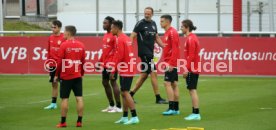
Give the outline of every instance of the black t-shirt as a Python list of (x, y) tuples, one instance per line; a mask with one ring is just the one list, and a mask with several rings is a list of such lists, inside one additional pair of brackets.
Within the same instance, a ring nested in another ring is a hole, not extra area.
[(156, 39), (157, 29), (157, 27), (155, 21), (146, 21), (145, 19), (141, 19), (136, 25), (133, 31), (133, 32), (137, 33), (138, 51), (138, 55), (139, 57), (144, 56), (148, 56), (153, 57), (154, 44)]

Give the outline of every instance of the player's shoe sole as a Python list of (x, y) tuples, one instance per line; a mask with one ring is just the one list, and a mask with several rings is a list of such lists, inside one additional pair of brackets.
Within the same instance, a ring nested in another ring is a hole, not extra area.
[(183, 119), (190, 121), (195, 120), (199, 120), (197, 121), (201, 120), (201, 118), (200, 114), (191, 114)]
[(101, 112), (106, 112), (113, 111), (115, 107), (108, 106), (106, 109), (101, 110)]
[(123, 124), (127, 122), (128, 122), (128, 117), (120, 117), (122, 118), (117, 121), (113, 123), (119, 124)]
[(122, 108), (114, 107), (115, 108), (110, 111), (107, 112), (111, 113), (119, 113), (123, 112)]
[(67, 124), (65, 123), (59, 123), (59, 124), (55, 126), (58, 128), (63, 128), (67, 127)]
[(43, 108), (46, 110), (50, 110), (57, 109), (57, 105), (53, 103), (52, 103), (48, 106)]
[(168, 102), (164, 99), (160, 98), (162, 99), (156, 101), (156, 104), (168, 104)]
[(138, 124), (140, 122), (138, 118), (139, 117), (133, 117), (127, 122), (123, 124), (126, 125), (131, 125)]
[(175, 111), (173, 110), (170, 110), (163, 112), (162, 115), (167, 116), (174, 115), (175, 113)]
[(82, 122), (77, 122), (76, 127), (82, 127)]

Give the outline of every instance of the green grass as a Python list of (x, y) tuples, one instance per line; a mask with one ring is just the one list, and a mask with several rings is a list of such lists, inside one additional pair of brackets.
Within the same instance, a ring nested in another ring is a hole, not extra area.
[[(253, 77), (249, 78), (241, 77), (200, 77), (199, 85), (200, 109), (203, 119), (200, 121), (186, 121), (182, 118), (191, 112), (191, 105), (190, 98), (185, 87), (183, 78), (179, 81), (180, 93), (180, 105), (181, 115), (165, 117), (160, 114), (167, 108), (167, 105), (157, 105), (153, 103), (155, 99), (149, 79), (146, 81), (141, 90), (137, 93), (135, 98), (138, 103), (136, 104), (138, 115), (140, 119), (140, 124), (129, 126), (125, 126), (112, 123), (121, 117), (121, 113), (112, 114), (99, 112), (102, 109), (108, 106), (107, 102), (101, 82), (101, 76), (84, 76), (84, 95), (85, 109), (83, 123), (83, 130), (135, 130), (167, 129), (168, 128), (203, 127), (207, 130), (276, 130), (276, 106), (275, 102), (276, 96), (276, 82), (275, 78), (269, 78)], [(56, 129), (55, 126), (60, 120), (60, 110), (53, 110), (49, 111), (41, 109), (49, 103), (50, 95), (51, 88), (48, 82), (48, 76), (14, 76), (0, 75), (0, 130), (43, 130)], [(70, 105), (67, 122), (68, 126), (67, 130), (75, 129), (76, 114), (75, 101), (71, 92)], [(164, 88), (162, 82), (163, 77), (159, 76), (159, 85), (163, 97), (165, 97)], [(269, 108), (267, 109), (259, 109), (261, 108)]]
[[(32, 25), (22, 21), (14, 21), (8, 20), (4, 22), (4, 30), (7, 31), (50, 31), (45, 29), (44, 29), (36, 25)], [(24, 36), (48, 36), (48, 34), (24, 34)], [(21, 36), (21, 34), (5, 34), (5, 36)]]

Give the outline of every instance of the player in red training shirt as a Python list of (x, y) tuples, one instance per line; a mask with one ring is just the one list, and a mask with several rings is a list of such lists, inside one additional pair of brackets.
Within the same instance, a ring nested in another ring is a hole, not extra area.
[(197, 86), (199, 75), (199, 66), (200, 58), (199, 54), (200, 48), (198, 39), (196, 35), (191, 32), (194, 30), (196, 30), (196, 28), (191, 20), (183, 20), (182, 23), (181, 29), (184, 34), (186, 37), (186, 39), (184, 47), (184, 57), (187, 63), (186, 67), (188, 71), (189, 72), (184, 72), (183, 77), (184, 78), (186, 79), (187, 88), (189, 91), (190, 95), (192, 99), (192, 103), (193, 107), (192, 110), (192, 114), (191, 114), (183, 119), (188, 120), (201, 120), (201, 117), (199, 113), (199, 101), (197, 91)]
[(59, 55), (58, 64), (55, 76), (55, 82), (58, 78), (58, 74), (60, 77), (60, 98), (62, 99), (61, 104), (61, 121), (57, 126), (58, 128), (62, 127), (66, 127), (66, 119), (68, 108), (68, 101), (70, 94), (70, 93), (72, 89), (76, 98), (77, 106), (78, 117), (77, 122), (77, 127), (81, 127), (82, 125), (83, 107), (83, 99), (82, 94), (83, 96), (82, 85), (82, 76), (84, 75), (85, 55), (85, 51), (83, 43), (80, 42), (74, 38), (74, 37), (76, 33), (76, 28), (73, 26), (66, 26), (64, 36), (66, 40), (61, 46), (59, 51)]
[(164, 82), (169, 102), (169, 107), (166, 111), (161, 114), (166, 115), (176, 115), (180, 114), (179, 107), (179, 95), (178, 80), (177, 61), (180, 57), (179, 42), (179, 36), (177, 30), (171, 26), (172, 19), (172, 15), (162, 15), (160, 19), (160, 22), (161, 26), (165, 31), (165, 33), (163, 37), (163, 41), (166, 45), (164, 49), (163, 54), (164, 61), (166, 64)]
[[(110, 62), (111, 62), (115, 52), (115, 36), (110, 32), (111, 28), (111, 25), (115, 18), (108, 16), (104, 19), (103, 25), (103, 29), (107, 31), (104, 36), (103, 39), (103, 53), (99, 61), (103, 66), (102, 77), (102, 83), (104, 87), (107, 98), (109, 102), (109, 106), (105, 109), (101, 111), (104, 112), (110, 112), (108, 113), (122, 112), (120, 97), (120, 91), (117, 82), (116, 83), (117, 77), (117, 73), (115, 73), (114, 79), (110, 79), (110, 72), (107, 71), (106, 64)], [(113, 98), (113, 94), (116, 102), (116, 106)]]
[(58, 53), (60, 46), (65, 39), (64, 38), (63, 33), (60, 32), (62, 25), (62, 24), (60, 21), (56, 20), (55, 19), (52, 23), (51, 27), (52, 31), (52, 35), (48, 38), (48, 53), (47, 60), (49, 63), (51, 62), (54, 64), (47, 64), (50, 66), (46, 66), (48, 71), (49, 71), (50, 80), (48, 81), (52, 83), (52, 100), (50, 105), (46, 107), (43, 108), (47, 110), (52, 109), (56, 109), (57, 107), (56, 100), (57, 102), (58, 90), (58, 82), (53, 82), (56, 70), (56, 65), (58, 57)]
[[(138, 119), (135, 107), (134, 101), (129, 92), (130, 90), (133, 79), (134, 73), (135, 75), (134, 66), (134, 54), (133, 50), (132, 43), (129, 37), (122, 32), (123, 24), (120, 20), (118, 20), (113, 22), (111, 27), (111, 31), (116, 37), (117, 35), (116, 44), (116, 50), (115, 54), (113, 58), (114, 66), (116, 69), (112, 71), (111, 78), (112, 79), (114, 79), (114, 74), (115, 70), (117, 70), (120, 76), (120, 81), (121, 93), (123, 101), (123, 117), (119, 120), (114, 123), (119, 123), (127, 125), (139, 123), (139, 119)], [(129, 108), (131, 113), (132, 117), (129, 121), (128, 119), (128, 112)]]

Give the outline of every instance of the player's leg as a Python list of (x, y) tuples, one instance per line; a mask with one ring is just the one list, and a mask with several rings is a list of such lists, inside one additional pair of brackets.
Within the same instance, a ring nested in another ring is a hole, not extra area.
[(109, 102), (109, 106), (105, 109), (102, 110), (102, 112), (108, 112), (113, 110), (114, 108), (115, 103), (114, 102), (113, 98), (112, 91), (111, 87), (109, 83), (109, 74), (105, 68), (102, 73), (102, 84), (105, 90), (105, 93), (107, 98)]
[(139, 119), (136, 112), (134, 100), (133, 99), (129, 93), (129, 91), (123, 91), (122, 93), (124, 94), (127, 104), (127, 106), (131, 113), (131, 117), (129, 121), (123, 124), (127, 125), (140, 123), (139, 122)]
[(146, 80), (148, 76), (148, 74), (146, 73), (141, 73), (139, 77), (136, 82), (136, 83), (134, 87), (131, 91), (130, 93), (132, 97), (133, 97), (136, 92), (138, 91)]
[(56, 100), (57, 102), (58, 90), (58, 82), (54, 82), (55, 73), (54, 69), (55, 71), (55, 68), (51, 68), (49, 75), (50, 77), (49, 83), (50, 81), (52, 85), (52, 99), (51, 104), (46, 107), (43, 108), (48, 110), (51, 109), (56, 109), (57, 107)]
[(83, 111), (84, 107), (83, 96), (82, 78), (77, 78), (72, 80), (74, 81), (73, 84), (73, 89), (72, 87), (75, 97), (76, 97), (77, 113), (78, 115), (76, 127), (82, 127), (82, 123)]
[(61, 106), (61, 120), (59, 124), (56, 126), (59, 128), (68, 126), (66, 124), (66, 120), (68, 109), (68, 101), (72, 87), (73, 83), (72, 80), (61, 80), (60, 86), (60, 90)]
[(62, 98), (61, 101), (61, 119), (60, 123), (56, 126), (57, 128), (66, 127), (67, 127), (66, 120), (68, 109), (68, 98)]
[(151, 81), (154, 92), (156, 99), (156, 103), (159, 104), (166, 104), (169, 102), (165, 102), (167, 101), (163, 99), (160, 94), (159, 90), (157, 77), (157, 73), (152, 71), (150, 74), (151, 76)]
[(108, 112), (122, 112), (123, 111), (121, 105), (120, 95), (120, 91), (118, 85), (116, 81), (117, 81), (117, 72), (115, 75), (115, 79), (110, 80), (110, 84), (111, 84), (113, 90), (113, 94), (116, 102), (116, 107), (111, 111)]
[(126, 91), (125, 84), (125, 78), (120, 76), (120, 81), (121, 93), (123, 104), (123, 115), (118, 121), (114, 122), (118, 124), (123, 124), (127, 122), (128, 122), (128, 104), (126, 96), (127, 95), (123, 92)]
[[(132, 124), (136, 124), (139, 123), (139, 119), (138, 119), (135, 107), (134, 101), (129, 92), (132, 83), (133, 77), (120, 77), (121, 94), (123, 98), (124, 109), (124, 113), (122, 118), (114, 123), (122, 123), (126, 125)], [(128, 109), (130, 109), (132, 117), (130, 120), (128, 120), (127, 115)]]
[[(67, 116), (68, 108), (68, 98), (63, 98), (61, 104), (61, 115), (62, 117), (66, 117)], [(66, 122), (64, 121), (66, 120), (62, 121), (62, 122)]]
[(179, 82), (175, 81), (172, 83), (172, 87), (174, 92), (174, 106), (173, 104), (174, 108), (174, 112), (176, 112), (173, 114), (179, 115), (180, 114), (179, 107), (179, 92), (178, 83)]
[(139, 90), (148, 77), (148, 76), (150, 73), (150, 66), (148, 64), (146, 56), (142, 56), (140, 57), (141, 61), (141, 72), (139, 78), (138, 78), (134, 87), (130, 92), (131, 96), (133, 97), (135, 93)]
[(175, 107), (175, 105), (177, 105), (175, 101), (178, 101), (178, 94), (179, 96), (178, 91), (177, 84), (178, 78), (177, 69), (173, 69), (172, 71), (167, 70), (165, 73), (164, 80), (165, 82), (164, 83), (165, 87), (169, 102), (169, 109), (167, 111), (163, 112), (163, 115), (172, 115), (176, 114)]
[(123, 91), (125, 90), (121, 90), (121, 94), (123, 103), (123, 115), (119, 120), (114, 123), (119, 124), (123, 124), (127, 122), (128, 122), (128, 104), (126, 103), (128, 103), (124, 92)]
[(165, 115), (173, 115), (174, 113), (174, 105), (173, 107), (174, 103), (174, 92), (170, 81), (165, 81), (164, 85), (166, 90), (168, 101), (169, 99), (169, 107), (166, 111), (161, 114)]
[(189, 71), (187, 78), (186, 77), (187, 88), (189, 91), (191, 98), (193, 107), (192, 110), (192, 114), (191, 114), (183, 119), (187, 120), (201, 120), (201, 117), (199, 111), (199, 100), (197, 92), (197, 87), (198, 79), (199, 75), (198, 74), (190, 73)]
[(173, 114), (178, 115), (180, 114), (179, 107), (179, 94), (178, 79), (178, 72), (176, 68), (174, 68), (172, 72), (172, 81), (171, 79), (172, 86), (174, 93), (174, 106), (173, 104), (174, 108), (174, 112), (176, 112)]
[[(192, 100), (192, 104), (194, 109), (199, 109), (199, 100), (198, 96), (197, 91), (196, 89), (190, 89), (189, 92)], [(197, 114), (200, 112), (194, 112), (193, 110), (193, 113)]]
[(129, 90), (130, 90), (133, 79), (133, 77), (123, 77), (123, 81), (124, 85), (122, 89), (122, 92), (126, 100), (127, 107), (130, 109), (131, 115), (132, 116), (128, 122), (124, 123), (126, 125), (135, 124), (139, 123), (139, 119), (136, 112), (135, 105), (134, 101), (129, 92)]
[(84, 106), (83, 97), (79, 96), (77, 98), (76, 96), (77, 107), (77, 111), (78, 115), (77, 124), (76, 126), (78, 127), (82, 127), (82, 123), (83, 111)]
[(53, 82), (52, 85), (52, 103), (56, 103), (56, 101), (58, 94), (58, 82)]

